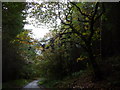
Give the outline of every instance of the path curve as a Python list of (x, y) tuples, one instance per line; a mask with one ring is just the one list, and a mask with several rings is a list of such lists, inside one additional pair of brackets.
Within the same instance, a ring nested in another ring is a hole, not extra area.
[(39, 80), (35, 80), (31, 82), (24, 87), (25, 88), (40, 88), (37, 83)]

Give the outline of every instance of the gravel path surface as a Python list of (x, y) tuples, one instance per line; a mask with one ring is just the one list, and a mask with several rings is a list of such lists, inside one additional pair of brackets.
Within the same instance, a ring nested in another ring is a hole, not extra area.
[(40, 88), (37, 83), (39, 80), (35, 80), (31, 82), (24, 87), (25, 88)]

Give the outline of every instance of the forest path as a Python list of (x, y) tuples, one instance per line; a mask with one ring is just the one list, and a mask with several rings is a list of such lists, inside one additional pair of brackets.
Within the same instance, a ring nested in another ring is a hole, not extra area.
[(22, 88), (26, 89), (25, 90), (28, 88), (30, 89), (30, 88), (42, 90), (45, 90), (41, 88), (44, 88), (41, 86), (39, 87), (37, 83), (41, 80), (35, 80), (31, 82)]

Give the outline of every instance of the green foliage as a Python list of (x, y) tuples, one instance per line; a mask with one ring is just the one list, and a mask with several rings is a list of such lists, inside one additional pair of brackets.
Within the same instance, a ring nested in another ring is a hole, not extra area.
[(80, 72), (76, 72), (72, 73), (72, 77), (77, 77), (81, 75), (84, 71), (82, 70), (78, 71)]
[[(2, 46), (3, 51), (2, 55), (3, 59), (2, 67), (3, 75), (3, 82), (11, 80), (23, 78), (27, 78), (33, 76), (34, 71), (33, 66), (34, 65), (26, 65), (30, 63), (27, 62), (30, 62), (29, 59), (32, 59), (36, 56), (34, 56), (35, 54), (35, 50), (28, 50), (30, 46), (28, 42), (31, 40), (28, 34), (30, 32), (22, 30), (25, 23), (23, 20), (25, 20), (25, 13), (26, 3), (10, 2), (4, 2), (2, 6), (3, 10), (2, 11), (3, 16), (2, 19), (3, 37), (3, 48)], [(33, 57), (31, 56), (32, 54), (34, 57)], [(23, 11), (24, 9), (24, 13)], [(26, 44), (25, 42), (26, 40)], [(33, 72), (32, 71), (33, 69)]]
[[(62, 77), (64, 75), (63, 71), (63, 67), (62, 63), (63, 65), (63, 60), (62, 60), (60, 55), (59, 54), (58, 55), (56, 51), (56, 54), (52, 53), (51, 54), (49, 50), (48, 52), (44, 52), (44, 58), (41, 62), (40, 66), (41, 68), (39, 69), (43, 70), (40, 72), (44, 74), (42, 75), (45, 76), (47, 78), (58, 78), (58, 79)], [(47, 68), (48, 67), (50, 68)]]
[[(59, 25), (48, 34), (46, 36), (43, 41), (45, 41), (45, 38), (50, 38), (49, 41), (43, 43), (45, 43), (45, 48), (40, 56), (37, 58), (40, 62), (37, 67), (38, 68), (40, 69), (39, 73), (41, 76), (46, 78), (46, 80), (40, 81), (39, 84), (46, 84), (46, 86), (50, 87), (55, 85), (59, 83), (60, 84), (58, 85), (64, 84), (64, 86), (71, 85), (73, 88), (73, 84), (77, 83), (69, 80), (73, 77), (74, 79), (75, 77), (78, 79), (77, 77), (82, 76), (81, 81), (85, 79), (84, 76), (88, 79), (90, 74), (90, 79), (93, 75), (92, 74), (94, 73), (94, 76), (107, 76), (112, 73), (114, 73), (114, 76), (115, 74), (117, 78), (116, 80), (113, 81), (113, 85), (119, 85), (119, 81), (116, 81), (119, 80), (119, 70), (118, 72), (119, 66), (119, 57), (110, 58), (106, 60), (102, 60), (100, 63), (99, 60), (101, 60), (101, 51), (100, 49), (104, 48), (102, 55), (103, 54), (105, 49), (107, 54), (109, 50), (108, 48), (100, 47), (101, 43), (101, 34), (100, 36), (101, 32), (103, 36), (102, 38), (105, 38), (102, 44), (103, 46), (108, 47), (105, 45), (109, 45), (111, 48), (109, 49), (115, 48), (113, 44), (115, 44), (118, 48), (119, 43), (117, 44), (113, 43), (109, 43), (112, 41), (113, 37), (110, 36), (112, 35), (116, 37), (115, 41), (116, 40), (118, 40), (118, 34), (114, 31), (112, 29), (118, 30), (117, 23), (114, 27), (113, 22), (118, 23), (114, 20), (109, 18), (112, 17), (109, 7), (107, 10), (107, 14), (109, 11), (109, 15), (104, 14), (101, 12), (104, 12), (103, 7), (103, 3), (95, 3), (97, 2), (91, 3), (72, 3), (74, 4), (67, 2), (69, 3), (62, 4), (64, 3), (42, 3), (36, 7), (41, 11), (35, 10), (38, 12), (34, 12), (34, 9), (33, 11), (40, 23), (41, 22), (47, 23), (51, 24), (55, 22), (58, 17), (61, 21), (61, 24)], [(60, 80), (64, 78), (65, 77), (69, 77), (66, 79), (67, 80), (62, 82), (62, 83), (58, 81), (53, 81), (56, 79)], [(108, 81), (112, 82), (111, 76), (110, 79), (108, 77)], [(106, 39), (107, 35), (108, 35), (109, 40)], [(97, 64), (99, 64), (99, 67), (97, 67)], [(113, 9), (118, 12), (118, 8), (117, 10)], [(112, 12), (113, 16), (117, 16), (113, 14)], [(104, 26), (106, 28), (101, 28)], [(80, 11), (81, 8), (82, 14)], [(116, 20), (120, 21), (118, 19), (118, 18)], [(86, 69), (86, 71), (82, 70)], [(99, 16), (102, 15), (104, 16)], [(108, 21), (110, 20), (111, 22)], [(106, 32), (109, 31), (108, 33)]]
[(14, 88), (23, 88), (23, 86), (24, 86), (30, 82), (31, 81), (33, 80), (20, 79), (18, 80), (11, 81), (4, 83), (2, 83), (2, 87), (3, 89)]
[[(41, 22), (46, 23), (54, 24), (53, 20), (54, 21), (58, 21), (56, 19), (62, 20), (60, 25), (56, 25), (56, 29), (52, 31), (50, 35), (48, 36), (50, 39), (46, 44), (41, 56), (40, 69), (41, 75), (46, 77), (50, 79), (52, 78), (57, 79), (55, 78), (59, 79), (63, 78), (65, 76), (70, 75), (70, 74), (86, 68), (86, 63), (92, 64), (91, 65), (94, 73), (97, 75), (96, 73), (99, 72), (99, 68), (98, 70), (97, 65), (95, 58), (95, 57), (99, 56), (100, 52), (99, 44), (100, 42), (100, 33), (101, 29), (100, 26), (100, 22), (101, 20), (96, 21), (98, 20), (96, 19), (100, 19), (101, 15), (103, 14), (102, 3), (76, 3), (68, 2), (64, 4), (62, 3), (45, 3), (45, 5), (44, 6), (42, 2), (39, 7), (44, 8), (42, 7), (46, 8), (43, 10), (41, 9), (40, 12), (37, 12), (35, 17)], [(39, 5), (33, 5), (37, 8), (38, 8)], [(53, 12), (53, 11), (57, 13), (55, 15)], [(38, 11), (37, 9), (34, 11)], [(55, 9), (57, 8), (58, 10)], [(44, 17), (45, 19), (42, 18)]]
[(50, 48), (51, 44), (51, 42), (50, 42), (45, 46), (49, 46), (49, 48), (42, 52), (42, 56), (41, 54), (38, 59), (40, 59), (40, 63), (37, 65), (39, 65), (38, 67), (40, 70), (40, 75), (43, 77), (47, 78), (51, 80), (56, 79), (61, 79), (66, 76), (69, 75), (71, 75), (71, 73), (78, 71), (82, 69), (85, 69), (86, 67), (86, 60), (85, 63), (83, 59), (83, 61), (77, 61), (78, 56), (79, 58), (80, 52), (79, 50), (81, 50), (82, 53), (82, 49), (78, 47), (75, 46), (77, 45), (72, 44), (72, 42), (77, 40), (79, 39), (76, 39), (74, 35), (70, 35), (72, 36), (69, 38), (69, 42), (67, 42), (68, 40), (67, 40), (68, 35), (64, 35), (64, 39), (66, 36), (66, 42), (64, 42), (65, 41), (58, 38), (56, 40), (54, 43), (54, 50), (51, 46)]
[(23, 21), (25, 18), (24, 14), (26, 13), (21, 12), (25, 9), (25, 5), (27, 4), (23, 3), (19, 3), (7, 2), (9, 3), (5, 2), (7, 3), (1, 3), (3, 4), (2, 7), (3, 8), (2, 12), (3, 16), (2, 17), (3, 31), (3, 35), (5, 35), (3, 38), (3, 39), (6, 38), (9, 40), (11, 39), (15, 39), (13, 38), (22, 31), (23, 25)]
[(59, 82), (60, 84), (60, 80), (53, 80), (43, 79), (38, 82), (38, 83), (41, 87), (41, 85), (46, 87), (47, 88), (54, 88), (56, 84), (57, 85)]
[(28, 7), (27, 8), (25, 1), (24, 3), (14, 2), (8, 2), (4, 3), (3, 2), (2, 8), (3, 8), (2, 12), (3, 16), (2, 18), (3, 32), (3, 55), (3, 82), (11, 80), (19, 79), (23, 78), (28, 79), (32, 78), (37, 77), (39, 76), (39, 72), (37, 68), (37, 65), (38, 61), (36, 59), (36, 45), (35, 47), (36, 41), (32, 38), (30, 36), (31, 32), (28, 30), (23, 30), (23, 27), (25, 23), (26, 14), (26, 10)]

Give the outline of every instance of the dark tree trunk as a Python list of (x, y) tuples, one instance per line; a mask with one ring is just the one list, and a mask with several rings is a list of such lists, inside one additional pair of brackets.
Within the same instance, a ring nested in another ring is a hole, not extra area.
[(88, 56), (89, 54), (89, 63), (92, 67), (93, 71), (93, 80), (94, 82), (102, 80), (102, 76), (101, 71), (96, 61), (95, 60), (95, 56), (93, 54), (92, 49), (89, 49)]

